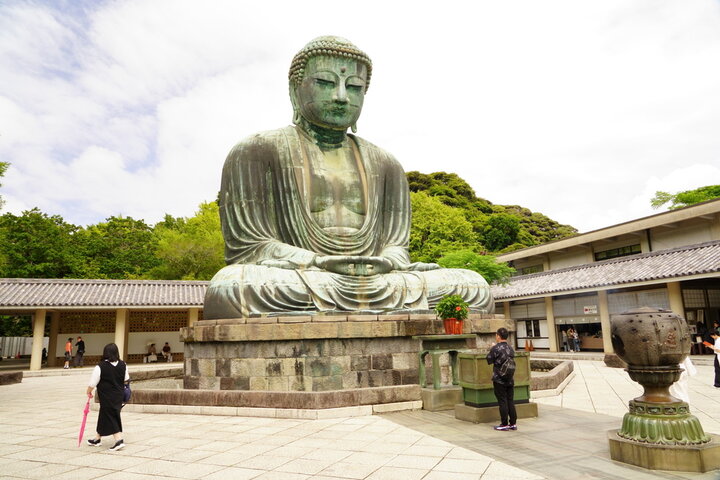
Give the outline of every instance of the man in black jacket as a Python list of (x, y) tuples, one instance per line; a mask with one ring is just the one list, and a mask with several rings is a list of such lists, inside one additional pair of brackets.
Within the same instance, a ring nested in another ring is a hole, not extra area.
[(74, 360), (74, 367), (84, 367), (84, 362), (83, 358), (85, 351), (85, 343), (82, 338), (83, 337), (78, 336), (77, 341), (75, 345), (77, 349), (76, 354)]
[(500, 327), (496, 333), (496, 340), (487, 356), (487, 360), (488, 364), (493, 364), (493, 376), (492, 378), (494, 390), (499, 406), (501, 423), (493, 428), (496, 430), (503, 431), (516, 430), (517, 413), (514, 404), (514, 373), (515, 369), (514, 356), (514, 351), (507, 341), (509, 334), (507, 328)]

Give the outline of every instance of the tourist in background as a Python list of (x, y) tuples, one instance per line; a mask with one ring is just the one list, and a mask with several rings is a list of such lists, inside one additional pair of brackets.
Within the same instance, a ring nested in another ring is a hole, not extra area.
[(498, 402), (500, 414), (500, 424), (494, 427), (495, 430), (505, 431), (512, 430), (517, 430), (517, 415), (514, 403), (514, 374), (515, 370), (514, 355), (514, 351), (507, 341), (509, 334), (507, 328), (501, 327), (496, 331), (496, 340), (486, 358), (488, 363), (493, 365), (493, 375), (492, 377), (494, 392)]
[(118, 347), (114, 342), (104, 346), (102, 359), (92, 372), (87, 390), (87, 396), (91, 399), (93, 390), (96, 386), (100, 404), (95, 438), (86, 440), (89, 446), (101, 446), (101, 437), (113, 435), (114, 445), (108, 450), (115, 451), (125, 448), (122, 431), (121, 410), (123, 405), (124, 383), (129, 381), (129, 375), (126, 364), (119, 357)]
[(64, 369), (69, 369), (70, 361), (72, 357), (72, 340), (74, 340), (70, 337), (67, 341), (65, 345), (65, 358)]
[(689, 377), (697, 375), (697, 370), (691, 361), (689, 354), (680, 365), (683, 369), (681, 374), (679, 380), (671, 385), (669, 391), (672, 396), (689, 403)]
[(76, 354), (74, 358), (74, 367), (80, 367), (84, 366), (83, 358), (85, 350), (85, 343), (82, 338), (83, 337), (78, 336), (75, 344), (76, 350)]
[(566, 331), (562, 329), (561, 333), (563, 349), (565, 352), (569, 351), (568, 342), (568, 336)]
[(165, 342), (165, 343), (162, 349), (162, 354), (167, 363), (172, 361), (171, 348), (168, 342)]
[(154, 343), (151, 343), (149, 347), (148, 348), (148, 352), (146, 356), (147, 358), (147, 363), (157, 362), (157, 353), (156, 348)]
[(720, 337), (719, 333), (717, 329), (713, 329), (708, 332), (711, 339), (714, 343), (710, 347), (715, 352), (714, 359), (714, 387), (720, 388)]

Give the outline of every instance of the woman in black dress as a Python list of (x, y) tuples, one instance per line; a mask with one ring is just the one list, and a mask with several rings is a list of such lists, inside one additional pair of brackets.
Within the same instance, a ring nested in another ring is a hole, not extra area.
[(103, 358), (94, 369), (87, 390), (88, 397), (92, 398), (93, 389), (97, 386), (97, 393), (99, 397), (100, 407), (97, 424), (97, 433), (95, 438), (86, 440), (90, 446), (101, 446), (101, 437), (112, 435), (114, 439), (114, 444), (109, 450), (114, 451), (122, 449), (124, 445), (122, 432), (121, 411), (123, 404), (124, 383), (130, 380), (126, 364), (119, 359), (119, 352), (116, 344), (110, 343), (104, 347)]

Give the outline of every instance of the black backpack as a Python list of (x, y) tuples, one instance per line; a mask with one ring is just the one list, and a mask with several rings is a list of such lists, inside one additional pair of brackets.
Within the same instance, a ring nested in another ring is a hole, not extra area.
[(507, 356), (503, 362), (502, 362), (498, 368), (498, 374), (503, 378), (511, 378), (514, 374), (516, 369), (516, 365), (513, 356)]

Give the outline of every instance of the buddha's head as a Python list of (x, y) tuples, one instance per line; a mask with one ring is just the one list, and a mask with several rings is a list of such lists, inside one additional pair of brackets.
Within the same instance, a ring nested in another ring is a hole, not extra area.
[(310, 41), (293, 59), (289, 73), (289, 89), (294, 111), (293, 122), (300, 125), (304, 121), (312, 126), (344, 132), (350, 127), (354, 130), (362, 109), (365, 93), (369, 85), (372, 67), (369, 57), (346, 39), (332, 36), (323, 36)]

